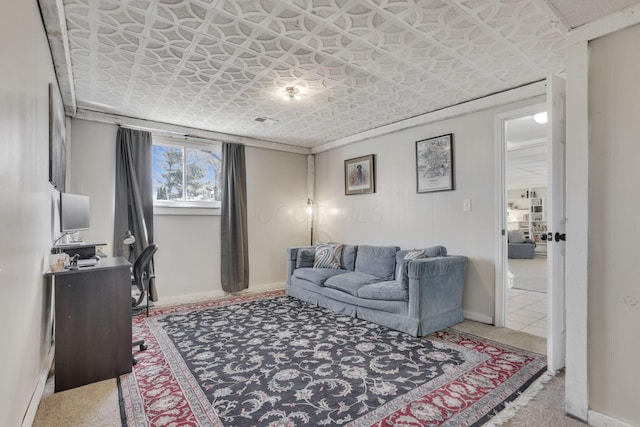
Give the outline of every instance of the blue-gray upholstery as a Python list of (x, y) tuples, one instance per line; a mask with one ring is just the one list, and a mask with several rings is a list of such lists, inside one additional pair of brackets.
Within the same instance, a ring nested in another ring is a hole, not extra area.
[(522, 243), (508, 243), (508, 258), (515, 259), (533, 259), (535, 255), (535, 243), (529, 239), (527, 239)]
[(343, 274), (337, 275), (330, 278), (325, 282), (325, 286), (329, 288), (337, 289), (355, 296), (358, 296), (358, 291), (361, 287), (379, 282), (380, 278), (369, 274), (358, 272), (349, 272)]
[(395, 261), (396, 253), (400, 248), (393, 246), (378, 246), (360, 245), (358, 248), (358, 255), (355, 264), (355, 270), (359, 272), (370, 274), (385, 280), (393, 280), (395, 275), (394, 271), (395, 267)]
[[(400, 251), (398, 247), (390, 246), (346, 245), (341, 262), (343, 269), (332, 269), (296, 268), (298, 260), (309, 256), (298, 254), (304, 250), (313, 250), (312, 246), (287, 248), (287, 295), (334, 311), (380, 324), (416, 336), (422, 336), (447, 327), (463, 320), (462, 299), (468, 257), (447, 255), (446, 247), (438, 246), (423, 249), (426, 258), (405, 260), (404, 256), (409, 250)], [(345, 253), (349, 253), (345, 262)]]
[(388, 281), (384, 282), (373, 283), (363, 286), (358, 289), (357, 296), (364, 299), (395, 301), (408, 301), (408, 289), (406, 288), (400, 283), (396, 281)]
[(322, 268), (301, 268), (294, 271), (294, 277), (310, 282), (318, 286), (324, 286), (326, 280), (333, 276), (342, 274), (348, 271), (340, 269)]

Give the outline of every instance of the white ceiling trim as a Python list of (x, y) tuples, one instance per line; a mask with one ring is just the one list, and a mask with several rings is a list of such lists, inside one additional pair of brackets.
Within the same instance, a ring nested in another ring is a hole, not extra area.
[(384, 135), (415, 127), (449, 119), (472, 113), (497, 107), (511, 103), (532, 98), (546, 94), (546, 80), (543, 80), (513, 89), (462, 103), (436, 111), (432, 112), (360, 133), (355, 135), (318, 146), (311, 149), (311, 153), (315, 154)]
[(550, 20), (554, 26), (558, 29), (565, 35), (570, 31), (571, 27), (567, 21), (562, 16), (552, 4), (547, 0), (534, 0), (538, 6), (542, 11)]
[(75, 113), (76, 107), (76, 100), (71, 62), (69, 42), (62, 0), (47, 1), (45, 0), (38, 0), (39, 5), (51, 52), (58, 83), (66, 114), (71, 116)]
[(245, 137), (193, 128), (142, 119), (133, 118), (119, 115), (99, 112), (78, 108), (74, 118), (110, 124), (121, 125), (141, 129), (148, 130), (154, 133), (161, 134), (173, 139), (192, 139), (200, 142), (209, 141), (217, 141), (241, 144), (248, 146), (288, 152), (305, 155), (310, 154), (310, 150), (306, 148), (285, 144)]
[(567, 47), (598, 38), (606, 35), (640, 23), (640, 3), (634, 5), (611, 14), (576, 28), (570, 31), (567, 37)]

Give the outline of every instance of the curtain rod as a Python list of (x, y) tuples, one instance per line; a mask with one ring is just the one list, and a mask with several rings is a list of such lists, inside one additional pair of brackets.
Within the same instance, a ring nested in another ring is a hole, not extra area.
[(191, 142), (206, 144), (217, 143), (230, 143), (234, 144), (245, 145), (243, 143), (231, 142), (220, 139), (210, 139), (194, 136), (187, 134), (179, 132), (166, 130), (157, 129), (146, 127), (117, 123), (117, 127), (127, 128), (129, 129), (147, 131), (158, 136), (176, 140)]
[(116, 125), (124, 127), (136, 128), (145, 130), (148, 129), (159, 134), (163, 133), (186, 136), (195, 140), (199, 138), (203, 141), (216, 141), (232, 143), (244, 145), (248, 147), (253, 147), (299, 154), (310, 154), (311, 150), (308, 148), (283, 143), (267, 141), (254, 138), (222, 133), (208, 130), (187, 127), (143, 119), (139, 119), (110, 113), (104, 113), (80, 108), (76, 110), (75, 118)]

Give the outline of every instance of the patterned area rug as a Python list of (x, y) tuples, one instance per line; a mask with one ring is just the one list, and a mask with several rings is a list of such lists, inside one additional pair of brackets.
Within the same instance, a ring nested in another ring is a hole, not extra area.
[(134, 339), (145, 339), (150, 349), (137, 354), (138, 362), (133, 372), (120, 378), (121, 405), (124, 425), (133, 426), (396, 426), (476, 426), (486, 422), (546, 370), (544, 356), (509, 347), (448, 329), (420, 339), (367, 322), (330, 312), (275, 292), (159, 311), (149, 318), (139, 316), (134, 319)]

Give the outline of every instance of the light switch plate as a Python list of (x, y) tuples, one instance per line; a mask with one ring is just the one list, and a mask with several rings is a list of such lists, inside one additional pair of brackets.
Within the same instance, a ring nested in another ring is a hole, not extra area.
[(463, 202), (463, 211), (471, 211), (471, 200), (469, 199), (464, 199)]

